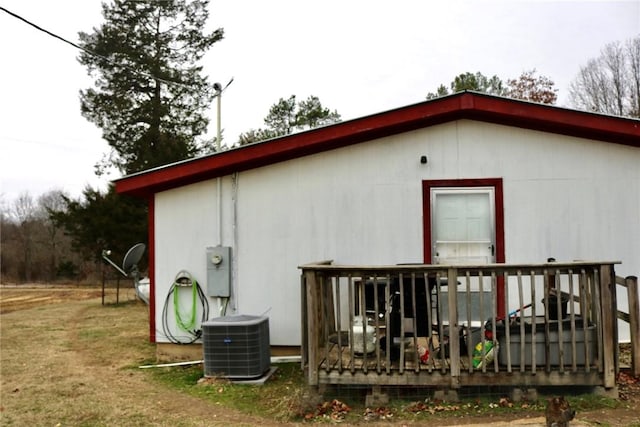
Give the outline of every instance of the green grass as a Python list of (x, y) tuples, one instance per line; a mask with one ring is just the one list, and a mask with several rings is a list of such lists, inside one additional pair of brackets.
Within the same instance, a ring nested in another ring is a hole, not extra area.
[(606, 397), (592, 394), (581, 394), (583, 395), (571, 396), (566, 396), (566, 398), (569, 402), (572, 408), (578, 412), (583, 411), (603, 409), (615, 409), (620, 407), (624, 404), (618, 400)]
[[(233, 408), (247, 414), (259, 416), (278, 421), (298, 421), (302, 420), (360, 422), (364, 420), (403, 420), (410, 421), (431, 420), (435, 417), (449, 419), (474, 417), (486, 421), (494, 417), (513, 417), (542, 416), (546, 405), (546, 397), (542, 396), (536, 401), (511, 402), (506, 396), (495, 393), (463, 398), (455, 403), (438, 401), (425, 396), (432, 393), (414, 394), (409, 397), (400, 396), (393, 398), (385, 408), (365, 408), (364, 403), (365, 389), (342, 389), (328, 390), (319, 402), (308, 399), (303, 375), (299, 363), (277, 364), (278, 369), (272, 378), (262, 386), (236, 384), (224, 379), (212, 379), (199, 383), (204, 373), (201, 365), (150, 370), (154, 379), (172, 388), (226, 407)], [(620, 401), (590, 394), (566, 396), (573, 408), (579, 412), (602, 409), (612, 409), (621, 406)]]
[(235, 384), (225, 379), (208, 379), (201, 383), (197, 382), (203, 378), (203, 370), (201, 365), (183, 367), (161, 368), (150, 370), (154, 379), (177, 390), (211, 401), (216, 404), (235, 409), (247, 414), (283, 421), (299, 418), (301, 412), (298, 408), (301, 402), (301, 398), (304, 387), (303, 377), (299, 365), (295, 363), (277, 365), (278, 369), (268, 381), (262, 385)]

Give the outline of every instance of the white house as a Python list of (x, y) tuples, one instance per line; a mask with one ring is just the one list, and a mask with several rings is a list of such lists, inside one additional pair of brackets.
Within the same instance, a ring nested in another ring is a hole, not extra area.
[[(300, 264), (329, 259), (341, 264), (386, 265), (400, 263), (488, 262), (509, 263), (585, 260), (617, 260), (616, 276), (640, 274), (640, 120), (594, 114), (469, 92), (464, 92), (297, 134), (245, 146), (127, 176), (116, 181), (117, 192), (145, 198), (149, 201), (150, 339), (157, 343), (169, 343), (171, 334), (179, 340), (192, 340), (176, 326), (176, 312), (189, 317), (196, 297), (196, 323), (202, 318), (202, 303), (189, 288), (175, 288), (180, 297), (176, 307), (167, 297), (179, 272), (185, 271), (197, 281), (210, 307), (209, 318), (225, 314), (265, 314), (269, 317), (272, 346), (299, 346), (301, 342)], [(628, 329), (621, 327), (620, 340), (628, 340)]]

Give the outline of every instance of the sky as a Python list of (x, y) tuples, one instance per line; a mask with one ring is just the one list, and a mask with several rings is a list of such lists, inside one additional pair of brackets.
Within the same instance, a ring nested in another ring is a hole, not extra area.
[[(226, 37), (211, 48), (202, 61), (205, 75), (224, 86), (233, 78), (221, 99), (221, 124), (226, 142), (236, 141), (240, 133), (263, 126), (263, 119), (279, 98), (317, 96), (325, 107), (339, 111), (344, 121), (424, 101), (426, 95), (442, 84), (448, 85), (457, 74), (477, 71), (507, 80), (532, 69), (556, 82), (559, 106), (568, 106), (568, 86), (589, 59), (597, 57), (606, 43), (625, 40), (640, 35), (640, 0), (613, 1), (425, 0), (326, 0), (319, 2), (296, 0), (210, 0), (209, 30), (223, 28)], [(109, 181), (120, 176), (118, 172), (102, 177), (95, 176), (94, 167), (110, 150), (101, 137), (101, 130), (80, 115), (79, 91), (93, 86), (85, 68), (77, 62), (77, 49), (36, 29), (0, 10), (0, 206), (9, 207), (17, 196), (26, 192), (34, 198), (51, 190), (61, 190), (77, 198), (87, 185), (104, 189)], [(78, 31), (90, 32), (102, 23), (101, 0), (0, 0), (0, 6), (70, 41), (78, 42)], [(216, 135), (216, 101), (207, 113), (212, 117), (207, 137)]]

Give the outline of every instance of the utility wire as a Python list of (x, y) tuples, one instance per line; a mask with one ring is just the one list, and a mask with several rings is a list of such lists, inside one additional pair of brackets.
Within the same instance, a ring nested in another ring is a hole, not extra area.
[(2, 6), (0, 6), (0, 10), (46, 34), (85, 52), (86, 53), (104, 60), (114, 65), (123, 67), (136, 74), (171, 85), (175, 85), (190, 88), (190, 86), (178, 82), (166, 80), (141, 71), (135, 69), (126, 65), (119, 64), (109, 58), (85, 48), (58, 35), (45, 29), (15, 13), (8, 10)]

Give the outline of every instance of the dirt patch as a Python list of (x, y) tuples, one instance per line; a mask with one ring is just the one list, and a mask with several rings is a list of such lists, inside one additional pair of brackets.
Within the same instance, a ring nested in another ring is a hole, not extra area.
[(97, 298), (101, 297), (101, 290), (68, 289), (60, 288), (43, 290), (41, 289), (27, 289), (3, 288), (0, 292), (0, 314), (37, 307), (50, 304), (63, 303), (69, 301)]
[(8, 286), (4, 285), (0, 287), (0, 314), (8, 313), (19, 310), (23, 310), (46, 305), (63, 303), (71, 301), (79, 301), (99, 298), (107, 304), (131, 301), (135, 299), (135, 293), (132, 287), (123, 287), (119, 289), (111, 287), (105, 289), (103, 295), (103, 290), (99, 287), (92, 286), (60, 285), (53, 286), (41, 285), (18, 285)]
[[(215, 401), (192, 396), (186, 393), (160, 385), (138, 366), (155, 362), (155, 347), (148, 342), (148, 307), (134, 298), (124, 297), (125, 303), (101, 305), (101, 289), (39, 288), (0, 288), (0, 395), (0, 425), (111, 425), (188, 426), (233, 425), (282, 425), (275, 422), (217, 405)], [(619, 378), (620, 402), (615, 408), (595, 411), (579, 411), (574, 425), (640, 425), (640, 386), (637, 379), (623, 372)], [(419, 425), (545, 425), (541, 414), (536, 413), (527, 418), (522, 415), (504, 415), (459, 419), (420, 419)], [(360, 423), (368, 425), (409, 425), (415, 422), (404, 420), (367, 421), (364, 416)]]

